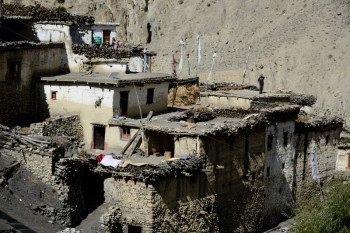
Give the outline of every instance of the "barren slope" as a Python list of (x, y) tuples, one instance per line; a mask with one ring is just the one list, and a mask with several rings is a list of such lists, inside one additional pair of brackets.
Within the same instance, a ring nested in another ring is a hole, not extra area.
[[(121, 39), (144, 45), (150, 42), (147, 46), (158, 53), (152, 65), (152, 71), (171, 72), (171, 50), (175, 51), (177, 61), (180, 55), (179, 39), (184, 40), (187, 44), (187, 51), (191, 57), (192, 75), (195, 68), (196, 44), (196, 34), (200, 32), (202, 48), (202, 58), (199, 68), (199, 74), (202, 80), (206, 79), (209, 70), (213, 52), (217, 51), (212, 81), (223, 80), (241, 82), (246, 57), (249, 45), (253, 48), (251, 54), (245, 83), (257, 84), (256, 80), (259, 74), (263, 72), (266, 77), (266, 90), (285, 89), (317, 95), (318, 99), (316, 106), (322, 111), (330, 111), (340, 113), (340, 96), (343, 97), (346, 109), (350, 109), (350, 83), (349, 79), (350, 67), (350, 0), (300, 0), (290, 1), (274, 0), (268, 1), (248, 0), (244, 1), (230, 0), (76, 0), (65, 0), (64, 4), (70, 12), (87, 13), (95, 15), (97, 21), (116, 21), (122, 23), (118, 33)], [(38, 0), (34, 1), (54, 6), (58, 1)], [(22, 0), (23, 4), (32, 0)]]

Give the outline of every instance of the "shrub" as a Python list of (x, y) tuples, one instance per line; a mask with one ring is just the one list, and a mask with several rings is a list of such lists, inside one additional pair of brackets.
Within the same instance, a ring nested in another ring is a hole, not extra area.
[(330, 187), (323, 200), (316, 196), (299, 204), (295, 210), (296, 217), (295, 218), (294, 232), (308, 233), (313, 232), (319, 232), (330, 233), (339, 232), (346, 233), (350, 232), (350, 184), (344, 184), (339, 181), (335, 181)]

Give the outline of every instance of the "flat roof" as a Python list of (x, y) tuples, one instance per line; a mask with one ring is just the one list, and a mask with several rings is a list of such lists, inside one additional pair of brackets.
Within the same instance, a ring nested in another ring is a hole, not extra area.
[[(180, 115), (184, 112), (173, 112), (155, 116), (148, 122), (143, 124), (144, 129), (157, 132), (170, 134), (171, 135), (196, 135), (201, 136), (219, 133), (237, 133), (244, 130), (250, 130), (257, 126), (258, 127), (272, 122), (270, 121), (284, 121), (287, 119), (291, 119), (296, 118), (299, 112), (300, 106), (292, 105), (287, 105), (289, 106), (277, 107), (270, 109), (263, 109), (258, 113), (250, 114), (243, 118), (217, 117), (211, 120), (203, 122), (192, 123), (185, 121), (170, 121), (170, 118), (177, 114)], [(109, 119), (109, 126), (127, 126), (139, 128), (141, 127), (141, 123), (140, 119), (136, 119), (121, 117), (118, 119)]]
[(242, 90), (225, 90), (209, 91), (205, 91), (200, 93), (201, 97), (211, 96), (224, 97), (235, 97), (245, 99), (253, 99), (251, 100), (258, 99), (265, 99), (263, 98), (274, 99), (278, 98), (281, 99), (290, 98), (290, 94), (282, 93), (264, 92), (266, 93), (261, 94), (260, 95), (258, 91), (256, 91), (244, 89)]
[(54, 48), (58, 47), (59, 48), (64, 47), (64, 43), (62, 42), (41, 42), (21, 41), (9, 41), (7, 42), (0, 42), (0, 50), (4, 51), (13, 50), (28, 49), (47, 48)]
[(140, 73), (124, 74), (120, 74), (115, 78), (109, 78), (109, 74), (99, 73), (94, 73), (90, 75), (83, 73), (72, 73), (61, 75), (51, 76), (47, 76), (41, 77), (41, 81), (46, 82), (72, 83), (96, 84), (115, 85), (116, 87), (134, 84), (161, 83), (159, 82), (172, 81), (176, 80), (176, 77), (170, 74), (156, 73), (151, 73)]
[(93, 26), (120, 26), (120, 23), (112, 22), (95, 22)]

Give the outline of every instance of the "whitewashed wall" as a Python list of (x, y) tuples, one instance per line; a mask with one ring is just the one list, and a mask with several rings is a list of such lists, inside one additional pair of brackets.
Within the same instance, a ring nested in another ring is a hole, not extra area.
[(35, 23), (34, 28), (36, 35), (41, 42), (64, 42), (66, 48), (65, 53), (66, 51), (66, 56), (61, 56), (68, 59), (67, 60), (63, 60), (61, 64), (67, 64), (68, 62), (69, 70), (72, 72), (79, 72), (80, 70), (80, 63), (77, 63), (77, 55), (74, 55), (72, 48), (73, 41), (70, 32), (70, 26), (66, 25), (58, 24), (45, 24)]
[(98, 36), (102, 38), (102, 42), (103, 40), (103, 30), (111, 30), (110, 35), (110, 43), (112, 43), (112, 39), (113, 37), (116, 38), (117, 41), (118, 39), (116, 35), (116, 26), (108, 26), (96, 25), (92, 27), (93, 33), (93, 37)]
[(115, 62), (107, 62), (101, 63), (103, 62), (96, 62), (98, 63), (93, 63), (93, 71), (96, 72), (110, 74), (111, 72), (115, 72), (126, 73), (127, 67), (127, 65), (126, 64), (122, 64)]
[[(119, 127), (108, 127), (108, 121), (115, 115), (115, 111), (119, 108), (120, 100), (120, 91), (129, 91), (128, 112), (128, 116), (139, 116), (139, 109), (137, 97), (138, 94), (141, 107), (142, 114), (147, 114), (151, 110), (155, 112), (162, 111), (167, 109), (167, 93), (169, 83), (153, 84), (147, 84), (141, 87), (136, 86), (137, 96), (134, 87), (130, 86), (122, 88), (116, 88), (112, 86), (89, 86), (85, 84), (73, 84), (69, 85), (59, 84), (61, 85), (43, 83), (44, 94), (48, 105), (50, 115), (79, 114), (83, 126), (85, 147), (87, 149), (91, 149), (91, 143), (93, 140), (93, 124), (98, 124), (106, 126), (106, 143), (107, 149), (122, 147), (126, 144), (126, 140), (121, 140)], [(147, 88), (155, 88), (154, 95), (154, 104), (146, 104)], [(51, 99), (51, 94), (54, 90), (56, 93), (56, 100)], [(101, 99), (101, 106), (95, 106), (96, 101)], [(135, 130), (131, 130), (133, 135)]]

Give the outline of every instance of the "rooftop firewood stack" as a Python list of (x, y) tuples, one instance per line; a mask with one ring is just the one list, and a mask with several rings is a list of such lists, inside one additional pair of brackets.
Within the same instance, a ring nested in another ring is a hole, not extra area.
[(33, 6), (26, 6), (14, 4), (2, 4), (3, 12), (4, 16), (27, 16), (32, 17), (35, 21), (39, 21), (58, 22), (56, 21), (70, 22), (74, 25), (83, 27), (90, 26), (94, 25), (95, 20), (93, 16), (83, 15), (73, 15), (69, 13), (64, 11), (60, 11), (56, 9), (50, 9), (43, 7), (39, 5)]

